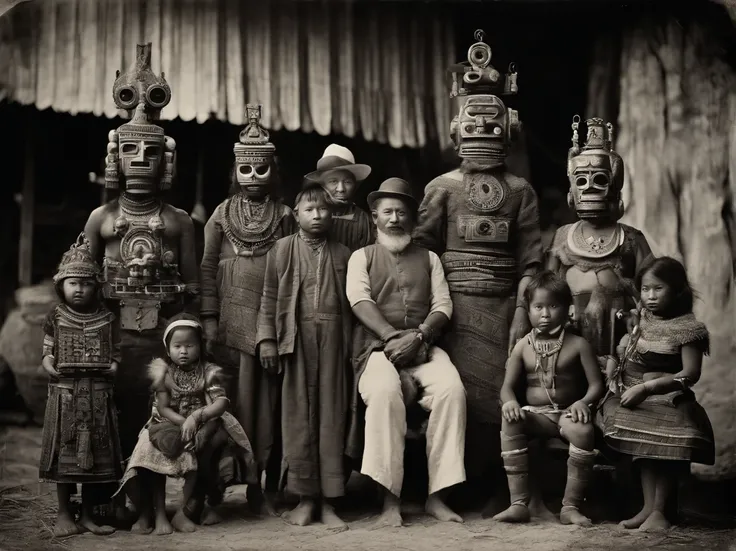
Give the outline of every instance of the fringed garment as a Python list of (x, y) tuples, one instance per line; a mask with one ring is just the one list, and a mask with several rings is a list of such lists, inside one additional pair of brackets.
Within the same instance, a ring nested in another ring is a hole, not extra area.
[(58, 380), (49, 383), (48, 399), (45, 413), (40, 466), (40, 478), (44, 481), (60, 483), (115, 483), (122, 477), (122, 455), (118, 437), (117, 416), (113, 401), (113, 377), (104, 374), (113, 360), (119, 361), (118, 337), (114, 325), (114, 315), (104, 308), (92, 313), (78, 313), (62, 303), (53, 309), (45, 322), (43, 355), (54, 355), (56, 368), (61, 374)]
[[(170, 408), (186, 418), (196, 410), (211, 404), (218, 398), (226, 398), (226, 393), (221, 383), (220, 368), (212, 363), (199, 363), (191, 372), (185, 372), (174, 365), (161, 359), (156, 359), (149, 365), (149, 373), (154, 391), (168, 391), (170, 396)], [(172, 457), (168, 452), (175, 444), (165, 441), (172, 438), (170, 430), (154, 436), (153, 428), (165, 423), (167, 429), (171, 422), (159, 414), (154, 401), (151, 417), (141, 432), (120, 486), (121, 490), (130, 479), (137, 475), (140, 468), (171, 477), (181, 477), (198, 469), (197, 452), (206, 447), (208, 442), (196, 441), (196, 447), (184, 446), (180, 454)], [(237, 420), (226, 411), (218, 421), (216, 429), (225, 430), (229, 437), (229, 448), (234, 453), (228, 456), (227, 483), (254, 483), (257, 479), (252, 449), (247, 436)], [(156, 436), (160, 436), (161, 440), (154, 442)], [(212, 437), (214, 432), (209, 432), (207, 436)], [(221, 464), (220, 473), (224, 472)]]
[(605, 399), (600, 410), (599, 419), (606, 443), (615, 450), (635, 458), (686, 461), (713, 465), (715, 460), (715, 454), (713, 430), (705, 410), (698, 404), (692, 391), (688, 389), (674, 391), (667, 394), (649, 396), (640, 404), (632, 409), (620, 406), (620, 396), (622, 392), (645, 381), (647, 374), (676, 374), (682, 370), (681, 350), (684, 345), (695, 345), (707, 355), (709, 347), (709, 336), (706, 327), (691, 314), (669, 319), (659, 318), (645, 309), (641, 311), (641, 322), (634, 332), (617, 377), (619, 390)]
[(562, 226), (557, 230), (548, 254), (559, 263), (557, 274), (568, 282), (573, 294), (574, 315), (573, 324), (576, 330), (593, 346), (602, 368), (605, 367), (605, 358), (613, 353), (613, 347), (626, 331), (625, 322), (613, 320), (611, 311), (634, 308), (636, 293), (633, 282), (636, 272), (651, 254), (650, 248), (643, 234), (634, 228), (623, 224), (617, 224), (611, 231), (609, 238), (605, 240), (596, 240), (584, 235), (582, 222)]

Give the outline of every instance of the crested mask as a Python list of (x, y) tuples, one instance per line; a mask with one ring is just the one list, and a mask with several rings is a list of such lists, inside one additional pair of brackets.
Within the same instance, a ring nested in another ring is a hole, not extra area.
[(467, 57), (468, 61), (451, 66), (449, 70), (452, 80), (450, 97), (460, 99), (460, 109), (451, 124), (451, 137), (459, 156), (463, 159), (483, 163), (502, 163), (507, 155), (508, 148), (521, 129), (521, 124), (517, 111), (506, 106), (500, 95), (514, 95), (518, 91), (515, 68), (513, 62), (509, 67), (509, 72), (504, 76), (490, 64), (492, 53), (490, 46), (484, 42), (484, 32), (478, 29), (475, 33), (476, 42), (469, 48)]
[(136, 60), (125, 73), (117, 72), (113, 90), (113, 98), (117, 106), (128, 113), (131, 119), (116, 130), (110, 132), (105, 174), (106, 188), (117, 189), (120, 185), (120, 175), (122, 172), (126, 192), (137, 194), (149, 194), (170, 189), (173, 180), (175, 143), (173, 139), (166, 137), (162, 128), (153, 122), (159, 118), (161, 110), (171, 101), (171, 90), (162, 73), (157, 76), (151, 69), (151, 43), (137, 46)]
[(237, 181), (240, 186), (248, 188), (262, 185), (265, 191), (270, 184), (272, 176), (271, 172), (276, 149), (273, 143), (269, 142), (270, 134), (260, 123), (262, 110), (262, 106), (258, 104), (247, 104), (246, 108), (248, 120), (248, 125), (240, 132), (239, 142), (235, 143), (233, 148), (235, 159), (235, 172)]
[(587, 133), (585, 144), (581, 147), (579, 143), (578, 128), (581, 121), (580, 116), (574, 115), (572, 126), (573, 131), (572, 144), (568, 154), (567, 173), (570, 183), (570, 190), (568, 194), (568, 204), (575, 209), (578, 216), (581, 220), (611, 222), (619, 220), (623, 214), (623, 205), (621, 197), (624, 177), (624, 168), (623, 159), (613, 149), (613, 125), (600, 118), (591, 118), (586, 121)]

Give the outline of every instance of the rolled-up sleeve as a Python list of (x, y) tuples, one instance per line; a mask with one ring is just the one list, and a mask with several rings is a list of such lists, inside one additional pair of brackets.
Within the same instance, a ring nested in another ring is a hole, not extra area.
[(364, 301), (375, 302), (371, 295), (371, 291), (370, 278), (367, 269), (367, 263), (365, 251), (360, 249), (351, 254), (349, 261), (347, 271), (346, 294), (351, 308), (357, 304)]
[(451, 319), (453, 311), (453, 306), (448, 285), (446, 280), (443, 266), (440, 259), (436, 253), (429, 251), (429, 256), (431, 272), (431, 287), (430, 314), (436, 312), (440, 312), (446, 315), (448, 319)]

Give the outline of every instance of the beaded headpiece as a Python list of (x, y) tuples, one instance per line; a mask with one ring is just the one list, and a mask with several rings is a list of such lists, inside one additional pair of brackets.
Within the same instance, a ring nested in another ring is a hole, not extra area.
[(100, 274), (100, 267), (92, 256), (90, 249), (90, 244), (83, 231), (79, 235), (76, 241), (63, 256), (58, 267), (57, 272), (53, 278), (54, 283), (58, 283), (64, 279), (73, 277), (84, 278), (97, 278)]
[(271, 135), (261, 124), (262, 106), (258, 104), (247, 104), (246, 108), (247, 112), (248, 124), (240, 133), (239, 140), (233, 147), (236, 169), (236, 176), (240, 185), (268, 185), (273, 159), (276, 151), (274, 144), (269, 141)]

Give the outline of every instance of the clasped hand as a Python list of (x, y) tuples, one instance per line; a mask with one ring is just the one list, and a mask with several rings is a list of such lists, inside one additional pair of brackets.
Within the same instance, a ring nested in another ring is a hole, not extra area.
[(397, 367), (403, 367), (409, 365), (415, 360), (423, 342), (419, 337), (419, 331), (414, 329), (410, 329), (404, 331), (389, 341), (384, 348), (384, 353), (388, 360)]
[(187, 443), (191, 441), (194, 437), (198, 429), (198, 423), (193, 414), (191, 414), (185, 420), (181, 427), (181, 437), (183, 442)]

